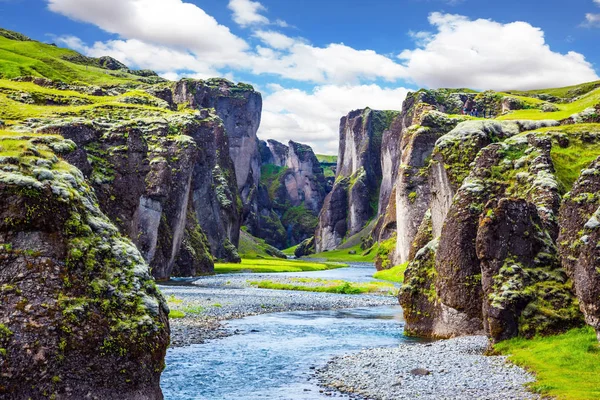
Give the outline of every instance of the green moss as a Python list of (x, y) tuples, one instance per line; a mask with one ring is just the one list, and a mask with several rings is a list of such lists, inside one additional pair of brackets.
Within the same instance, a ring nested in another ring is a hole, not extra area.
[(395, 250), (397, 242), (397, 236), (395, 232), (394, 235), (388, 239), (379, 243), (376, 253), (376, 257), (379, 261), (379, 264), (383, 270), (385, 270), (391, 267), (391, 261), (390, 256)]
[(579, 329), (574, 329), (564, 334), (546, 337), (536, 337), (530, 340), (518, 338), (498, 343), (493, 348), (498, 352), (508, 356), (511, 361), (535, 373), (536, 381), (529, 385), (533, 392), (561, 400), (590, 400), (600, 398), (600, 347), (597, 341), (595, 333), (591, 327)]

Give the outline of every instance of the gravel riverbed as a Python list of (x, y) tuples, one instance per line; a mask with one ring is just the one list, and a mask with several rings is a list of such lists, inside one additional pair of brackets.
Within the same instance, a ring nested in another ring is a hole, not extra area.
[(524, 384), (534, 381), (534, 377), (523, 369), (507, 362), (504, 356), (484, 356), (489, 340), (483, 336), (471, 336), (420, 344), (403, 344), (395, 348), (375, 348), (335, 358), (323, 368), (316, 372), (322, 386), (355, 395), (357, 399), (388, 400), (420, 399), (425, 400), (457, 400), (461, 399), (512, 400), (539, 399), (540, 397), (527, 391)]
[[(226, 327), (223, 321), (248, 316), (275, 312), (320, 310), (397, 305), (397, 299), (391, 296), (371, 295), (350, 295), (250, 288), (246, 282), (248, 277), (228, 275), (202, 278), (193, 284), (188, 283), (184, 286), (160, 285), (160, 289), (168, 300), (177, 299), (177, 304), (169, 302), (170, 308), (185, 311), (186, 317), (170, 320), (171, 332), (171, 347), (202, 343), (207, 340), (226, 336), (237, 333)], [(279, 278), (268, 275), (253, 274), (251, 280), (267, 279), (285, 281), (284, 277)]]

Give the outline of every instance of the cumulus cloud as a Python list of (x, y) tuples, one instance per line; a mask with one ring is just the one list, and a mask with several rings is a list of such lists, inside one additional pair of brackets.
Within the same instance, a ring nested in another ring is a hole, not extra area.
[(459, 15), (435, 13), (429, 15), (429, 23), (436, 28), (437, 32), (427, 35), (422, 34), (417, 37), (425, 44), (414, 50), (406, 50), (398, 56), (403, 62), (411, 79), (418, 84), (433, 87), (469, 87), (479, 89), (527, 89), (563, 86), (599, 79), (590, 62), (586, 61), (583, 55), (572, 51), (565, 54), (553, 52), (545, 41), (543, 31), (525, 22), (516, 22), (504, 24), (485, 19), (471, 20), (467, 17)]
[(259, 13), (267, 9), (258, 1), (244, 0), (229, 0), (228, 7), (233, 13), (233, 20), (239, 25), (243, 27), (255, 24), (269, 24), (269, 19)]
[(318, 86), (311, 92), (296, 89), (287, 89), (277, 85), (271, 85), (272, 94), (265, 96), (261, 127), (258, 133), (261, 138), (266, 139), (272, 138), (286, 143), (290, 140), (300, 141), (311, 145), (316, 151), (333, 154), (337, 152), (339, 136), (339, 122), (341, 117), (354, 109), (369, 107), (376, 109), (388, 109), (399, 110), (408, 92), (406, 88), (387, 89), (374, 84), (370, 85), (343, 86), (329, 85)]
[(213, 63), (217, 65), (234, 62), (249, 47), (245, 41), (230, 32), (229, 28), (220, 24), (196, 5), (177, 0), (47, 0), (50, 10), (80, 21), (91, 23), (108, 32), (116, 34), (125, 39), (133, 39), (153, 45), (167, 46), (180, 50), (188, 50), (200, 57), (210, 57)]

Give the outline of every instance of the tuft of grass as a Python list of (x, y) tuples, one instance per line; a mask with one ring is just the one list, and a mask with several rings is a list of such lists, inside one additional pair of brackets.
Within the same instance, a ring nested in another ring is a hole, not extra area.
[(591, 327), (574, 329), (564, 334), (547, 337), (539, 337), (529, 340), (521, 338), (517, 338), (495, 344), (494, 349), (498, 352), (508, 356), (512, 362), (533, 372), (536, 376), (536, 381), (529, 385), (532, 391), (561, 400), (591, 400), (600, 398), (600, 348), (595, 333)]
[(183, 301), (183, 299), (178, 298), (173, 295), (169, 295), (166, 299), (169, 304), (181, 304)]
[(287, 290), (328, 293), (347, 294), (382, 293), (394, 295), (397, 291), (393, 284), (385, 282), (349, 282), (341, 280), (332, 280), (305, 278), (291, 278), (289, 283), (274, 282), (269, 280), (255, 281), (251, 281), (250, 284), (263, 289)]
[(170, 310), (169, 314), (169, 318), (174, 319), (180, 319), (185, 317), (186, 315), (183, 311), (177, 310)]
[(215, 263), (215, 273), (219, 274), (230, 273), (240, 273), (244, 272), (261, 273), (284, 272), (318, 271), (346, 267), (349, 265), (339, 263), (319, 262), (311, 262), (296, 260), (266, 259), (242, 259), (241, 264), (223, 263)]
[(408, 262), (395, 266), (389, 269), (378, 271), (373, 275), (373, 278), (378, 279), (384, 280), (392, 282), (403, 283), (404, 279), (404, 274), (408, 266)]
[[(303, 258), (310, 259), (310, 258), (319, 259), (324, 259), (328, 261), (337, 262), (373, 262), (375, 258), (377, 252), (372, 249), (366, 250), (367, 251), (361, 249), (360, 245), (357, 245), (350, 248), (333, 250), (311, 255)], [(353, 252), (356, 254), (351, 254)]]

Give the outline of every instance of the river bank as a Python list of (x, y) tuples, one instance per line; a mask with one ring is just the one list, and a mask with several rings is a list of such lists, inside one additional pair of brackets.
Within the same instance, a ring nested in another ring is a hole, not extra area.
[(235, 330), (227, 328), (223, 321), (243, 318), (248, 316), (271, 313), (293, 311), (332, 310), (349, 308), (387, 306), (398, 306), (397, 299), (391, 296), (367, 295), (351, 295), (259, 289), (248, 287), (223, 287), (219, 286), (207, 287), (202, 287), (194, 285), (180, 286), (169, 286), (159, 287), (169, 301), (170, 307), (182, 310), (186, 316), (182, 318), (174, 318), (170, 319), (171, 333), (171, 346), (175, 347), (203, 343), (207, 340), (235, 334)]
[[(160, 286), (172, 309), (185, 316), (171, 319), (171, 345), (162, 384), (166, 400), (186, 399), (198, 390), (205, 399), (237, 399), (242, 395), (246, 399), (301, 399), (344, 398), (377, 400), (400, 399), (507, 399), (522, 400), (540, 398), (526, 391), (524, 385), (535, 380), (531, 374), (507, 362), (504, 357), (484, 355), (488, 342), (485, 337), (468, 337), (428, 343), (405, 337), (403, 333), (404, 321), (396, 297), (370, 294), (353, 295), (265, 289), (255, 288), (248, 282), (265, 279), (281, 282), (300, 276), (309, 278), (340, 279), (341, 269), (304, 273), (276, 274), (233, 274), (204, 277), (193, 282), (185, 281)], [(357, 265), (344, 270), (350, 282), (371, 282), (372, 266)]]
[(394, 348), (374, 348), (335, 358), (317, 372), (317, 376), (323, 386), (372, 400), (402, 400), (406, 399), (439, 400), (476, 399), (497, 400), (532, 400), (541, 398), (527, 391), (524, 385), (534, 381), (534, 376), (524, 370), (506, 361), (506, 357), (485, 355), (489, 340), (484, 336), (471, 336), (420, 344), (401, 344)]

